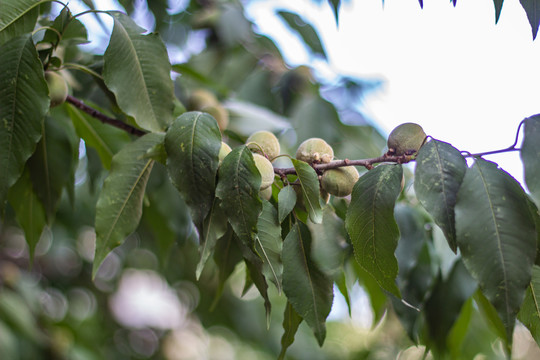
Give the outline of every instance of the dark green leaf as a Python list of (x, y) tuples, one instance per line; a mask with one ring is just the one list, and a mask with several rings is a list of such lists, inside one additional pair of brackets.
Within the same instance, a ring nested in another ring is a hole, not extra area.
[(210, 211), (203, 224), (202, 230), (203, 232), (199, 238), (200, 243), (199, 247), (200, 259), (197, 265), (196, 272), (196, 278), (198, 280), (209, 257), (210, 257), (214, 250), (217, 240), (223, 236), (227, 230), (227, 220), (219, 205), (219, 199), (215, 198)]
[(263, 203), (262, 211), (258, 220), (257, 225), (258, 231), (255, 246), (256, 251), (262, 259), (263, 263), (263, 274), (275, 284), (280, 294), (281, 292), (281, 286), (283, 266), (281, 260), (282, 246), (281, 227), (277, 217), (277, 211), (271, 203), (265, 200)]
[(28, 12), (38, 5), (43, 0), (2, 0), (1, 6), (0, 17), (0, 32), (4, 31), (6, 28), (22, 17)]
[(303, 319), (294, 309), (290, 302), (287, 302), (285, 309), (283, 322), (283, 326), (284, 332), (281, 338), (281, 350), (278, 359), (281, 360), (285, 359), (285, 355), (288, 348), (294, 341), (295, 335), (297, 331), (299, 326)]
[(297, 196), (292, 186), (286, 186), (281, 189), (278, 195), (278, 219), (279, 223), (282, 223), (289, 213), (293, 210), (297, 200)]
[(540, 266), (534, 265), (533, 267), (532, 278), (526, 292), (524, 301), (518, 314), (518, 318), (529, 330), (536, 343), (540, 345)]
[(444, 279), (440, 276), (425, 306), (426, 320), (430, 338), (434, 343), (436, 349), (442, 353), (448, 351), (447, 346), (447, 338), (453, 326), (460, 314), (462, 307), (468, 299), (472, 296), (476, 289), (477, 285), (465, 268), (462, 261), (456, 261), (447, 279)]
[(316, 266), (311, 257), (311, 235), (309, 230), (305, 224), (297, 222), (290, 231), (284, 241), (283, 248), (283, 289), (289, 301), (297, 312), (307, 323), (312, 329), (318, 341), (319, 345), (323, 344), (326, 334), (326, 328), (325, 323), (332, 306), (333, 298), (333, 285), (332, 280), (328, 277)]
[[(0, 45), (17, 36), (22, 35), (26, 33), (30, 33), (34, 28), (39, 14), (38, 7), (34, 7), (34, 8), (30, 10), (13, 22), (8, 26), (2, 30), (0, 30)], [(2, 17), (3, 8), (0, 13), (0, 17)]]
[(115, 94), (119, 106), (125, 113), (134, 118), (137, 125), (146, 130), (153, 131), (163, 131), (172, 120), (173, 104), (173, 85), (170, 75), (171, 66), (165, 46), (157, 34), (141, 35), (145, 31), (137, 26), (127, 15), (114, 12), (114, 26), (109, 45), (104, 55), (103, 77), (108, 88)]
[(313, 235), (312, 244), (312, 255), (313, 259), (321, 271), (333, 279), (337, 277), (342, 271), (344, 261), (347, 254), (348, 246), (345, 239), (346, 233), (343, 220), (338, 217), (330, 206), (326, 206), (323, 211), (323, 219), (321, 224), (310, 224), (310, 230)]
[[(50, 26), (58, 32), (51, 30), (47, 30), (42, 41), (45, 42), (49, 42), (55, 44), (60, 42), (64, 43), (68, 41), (73, 44), (87, 43), (87, 32), (85, 27), (78, 19), (74, 18), (72, 14), (67, 7), (64, 7), (59, 15), (58, 15)], [(61, 39), (57, 38), (60, 33)]]
[(15, 212), (16, 219), (19, 225), (24, 231), (26, 241), (29, 249), (30, 259), (33, 259), (34, 250), (47, 223), (46, 214), (45, 210), (34, 190), (30, 178), (29, 172), (25, 171), (22, 175), (9, 191), (9, 201)]
[(503, 2), (505, 0), (493, 0), (495, 9), (495, 23), (497, 24), (502, 10)]
[(480, 312), (490, 325), (491, 329), (496, 333), (499, 338), (503, 339), (505, 343), (505, 348), (507, 352), (510, 348), (511, 340), (507, 339), (507, 332), (506, 328), (501, 319), (497, 311), (489, 300), (485, 297), (479, 288), (474, 295), (474, 299)]
[(54, 219), (54, 215), (64, 187), (67, 186), (71, 178), (73, 163), (72, 146), (69, 138), (63, 127), (52, 118), (48, 117), (44, 123), (43, 128), (43, 133), (34, 153), (28, 161), (28, 166), (30, 171), (30, 175), (36, 194), (44, 206), (49, 224)]
[(95, 222), (96, 236), (96, 248), (93, 269), (93, 277), (105, 258), (114, 248), (122, 244), (127, 236), (136, 230), (142, 214), (143, 199), (146, 186), (154, 161), (150, 159), (144, 159), (145, 152), (157, 143), (162, 142), (164, 136), (160, 134), (147, 134), (125, 147), (113, 157), (110, 171), (102, 187), (96, 207), (96, 218)]
[(226, 233), (222, 237), (217, 240), (214, 253), (213, 258), (218, 268), (218, 288), (211, 308), (214, 309), (218, 301), (222, 294), (225, 282), (232, 273), (237, 265), (242, 259), (242, 255), (232, 227), (228, 226)]
[(0, 46), (0, 170), (0, 215), (3, 210), (9, 188), (13, 185), (21, 174), (25, 163), (34, 151), (35, 147), (41, 136), (43, 119), (49, 108), (48, 88), (44, 78), (43, 68), (30, 35), (24, 35), (13, 39)]
[(290, 28), (298, 33), (301, 37), (306, 45), (316, 54), (320, 55), (326, 59), (326, 54), (323, 46), (317, 33), (315, 29), (312, 25), (307, 23), (297, 14), (285, 11), (278, 11), (277, 14), (287, 23)]
[(219, 168), (219, 178), (216, 190), (216, 194), (221, 200), (221, 206), (234, 230), (242, 242), (249, 248), (253, 249), (254, 243), (254, 236), (257, 231), (257, 223), (259, 215), (262, 210), (262, 203), (258, 195), (261, 181), (260, 173), (257, 169), (251, 152), (247, 146), (240, 146), (233, 149), (225, 158), (222, 162)]
[(102, 164), (105, 169), (110, 169), (112, 158), (120, 149), (130, 141), (130, 137), (125, 131), (103, 123), (91, 116), (79, 110), (70, 104), (66, 109), (72, 121), (77, 133), (84, 141), (86, 145), (96, 149)]
[(216, 120), (208, 114), (200, 112), (189, 112), (183, 114), (175, 120), (167, 132), (165, 138), (165, 148), (168, 156), (167, 161), (167, 166), (172, 180), (190, 208), (193, 221), (198, 228), (202, 230), (202, 224), (212, 206), (214, 198), (216, 175), (219, 163), (218, 155), (221, 144), (221, 134)]
[(526, 13), (532, 30), (533, 40), (535, 39), (537, 34), (540, 20), (540, 0), (519, 0)]
[(336, 24), (337, 26), (339, 23), (339, 13), (341, 2), (341, 0), (328, 0), (329, 3), (332, 8), (333, 13), (335, 18)]
[(540, 205), (540, 162), (537, 160), (540, 159), (540, 115), (536, 115), (525, 119), (524, 127), (524, 136), (520, 154), (524, 169), (524, 178), (528, 188), (537, 205)]
[(351, 197), (351, 202), (348, 209), (345, 225), (353, 245), (356, 260), (367, 272), (373, 276), (382, 288), (400, 298), (400, 292), (396, 285), (395, 280), (398, 273), (398, 264), (394, 255), (399, 236), (399, 230), (394, 217), (394, 208), (395, 202), (401, 190), (402, 167), (398, 165), (379, 165), (362, 176), (355, 185)]
[(416, 159), (416, 163), (414, 187), (416, 195), (422, 205), (430, 214), (433, 218), (435, 222), (443, 231), (450, 247), (455, 254), (457, 247), (455, 229), (455, 214), (454, 209), (458, 191), (467, 168), (466, 161), (459, 151), (447, 143), (436, 140), (432, 140), (425, 144), (419, 151)]
[(496, 309), (506, 329), (507, 340), (511, 343), (516, 315), (523, 300), (526, 288), (530, 282), (532, 269), (536, 253), (536, 231), (534, 221), (529, 210), (526, 196), (519, 183), (495, 164), (478, 158), (472, 167), (467, 170), (459, 192), (456, 207), (456, 222), (457, 240), (465, 265), (471, 274), (478, 282), (483, 293)]
[(295, 159), (291, 159), (293, 165), (297, 173), (303, 196), (304, 204), (308, 212), (310, 220), (315, 223), (320, 224), (322, 221), (322, 208), (319, 200), (320, 196), (320, 187), (317, 174), (311, 166), (305, 162)]

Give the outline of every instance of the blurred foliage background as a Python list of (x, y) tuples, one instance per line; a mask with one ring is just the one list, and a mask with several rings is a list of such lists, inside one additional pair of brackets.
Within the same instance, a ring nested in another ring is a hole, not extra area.
[[(199, 281), (194, 278), (198, 258), (198, 241), (186, 205), (169, 181), (165, 167), (156, 163), (147, 188), (143, 217), (138, 230), (108, 256), (93, 282), (91, 276), (95, 242), (94, 221), (96, 199), (107, 172), (94, 148), (82, 142), (74, 145), (67, 158), (74, 166), (75, 187), (63, 192), (54, 223), (41, 236), (31, 264), (25, 239), (9, 206), (0, 228), (0, 354), (3, 359), (175, 359), (274, 359), (279, 355), (285, 299), (272, 286), (270, 295), (275, 308), (268, 329), (260, 296), (252, 289), (243, 294), (245, 271), (243, 263), (230, 270), (232, 275), (221, 292), (215, 259), (207, 265)], [(226, 134), (231, 144), (243, 142), (252, 131), (266, 129), (277, 133), (284, 153), (293, 154), (301, 141), (310, 137), (322, 137), (333, 146), (337, 158), (361, 159), (379, 156), (385, 151), (385, 138), (356, 105), (381, 82), (341, 76), (326, 80), (307, 66), (290, 67), (270, 37), (257, 32), (256, 25), (247, 20), (242, 2), (211, 0), (185, 1), (149, 1), (119, 0), (114, 6), (123, 10), (163, 38), (170, 54), (177, 98), (185, 105), (194, 90), (204, 88), (216, 95), (231, 117)], [(418, 312), (400, 303), (391, 304), (379, 287), (355, 265), (346, 242), (339, 211), (341, 199), (333, 203), (336, 210), (335, 228), (314, 229), (314, 255), (331, 272), (333, 264), (345, 264), (345, 276), (337, 281), (348, 285), (349, 293), (344, 296), (336, 289), (333, 310), (328, 321), (328, 337), (320, 349), (308, 326), (302, 324), (287, 355), (287, 359), (420, 359), (425, 355), (423, 347), (416, 347)], [(405, 202), (396, 211), (396, 219), (422, 240), (411, 249), (404, 240), (397, 249), (402, 292), (420, 296), (441, 277), (457, 282), (468, 276), (452, 254), (442, 250), (443, 236), (428, 226), (424, 215), (415, 205)], [(456, 346), (456, 358), (469, 359), (480, 353), (491, 359), (504, 358), (494, 332), (485, 322), (472, 300), (467, 300), (452, 333)], [(276, 8), (276, 14), (320, 61), (326, 61), (326, 54), (315, 27), (302, 19), (302, 15)], [(70, 82), (75, 97), (89, 99), (95, 108), (107, 108), (109, 103), (104, 87), (85, 72), (69, 70)], [(64, 62), (86, 63), (99, 73), (106, 42), (95, 41), (89, 44), (65, 48)], [(86, 24), (91, 36), (110, 35), (107, 16), (89, 13), (79, 18)], [(100, 129), (113, 154), (131, 139), (118, 129), (103, 125)], [(527, 358), (537, 347), (529, 343), (527, 331), (517, 327), (516, 358)], [(41, 5), (40, 25), (49, 24), (63, 8), (57, 3)], [(101, 1), (71, 1), (73, 12), (99, 8), (105, 10)], [(52, 109), (51, 116), (72, 128), (68, 106)], [(406, 271), (416, 274), (418, 280), (412, 285), (407, 281), (412, 275)], [(458, 289), (458, 294), (468, 294), (475, 289)], [(431, 304), (434, 313), (440, 311), (440, 304)], [(408, 262), (413, 251), (415, 263)], [(87, 116), (80, 121), (96, 121)]]

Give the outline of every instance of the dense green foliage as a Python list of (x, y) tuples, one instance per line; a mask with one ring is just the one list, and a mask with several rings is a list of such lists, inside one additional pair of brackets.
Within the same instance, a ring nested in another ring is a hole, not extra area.
[[(459, 150), (442, 140), (429, 138), (419, 151), (391, 151), (382, 135), (358, 113), (333, 99), (354, 96), (370, 85), (360, 79), (344, 78), (335, 85), (316, 80), (307, 67), (289, 68), (271, 39), (256, 33), (237, 1), (193, 1), (174, 14), (167, 10), (167, 2), (147, 1), (156, 25), (150, 34), (132, 19), (135, 1), (120, 1), (126, 11), (72, 13), (69, 7), (38, 0), (0, 0), (0, 354), (8, 359), (239, 358), (392, 358), (412, 345), (423, 345), (435, 358), (472, 358), (479, 353), (491, 358), (511, 355), (517, 319), (540, 345), (540, 262), (538, 241), (540, 237), (540, 114), (523, 120), (523, 144), (503, 151), (520, 150), (528, 192), (497, 164)], [(272, 158), (275, 176), (272, 186), (265, 190), (252, 152), (263, 148), (246, 139), (257, 130), (268, 130), (277, 136), (282, 154)], [(329, 321), (329, 315), (339, 299), (344, 299), (350, 315), (359, 290), (367, 295), (375, 329), (369, 332), (345, 321)], [(329, 196), (319, 184), (325, 170), (354, 165), (361, 174), (348, 197)], [(296, 32), (315, 56), (325, 59), (327, 55), (314, 27), (305, 23), (300, 14), (280, 11), (276, 14)], [(299, 144), (309, 138), (323, 138), (333, 149), (334, 161), (321, 160), (315, 148), (311, 164), (294, 158)], [(88, 47), (87, 17), (104, 26), (103, 15), (113, 23), (104, 53)], [(171, 64), (172, 49), (185, 49), (194, 36), (205, 42), (199, 52), (185, 52), (185, 62)], [(538, 27), (537, 1), (522, 1), (535, 35)], [(69, 86), (69, 96), (47, 79), (46, 72), (61, 76)], [(233, 150), (220, 160), (222, 141)], [(339, 1), (330, 1), (338, 21)], [(498, 20), (503, 2), (494, 0)]]

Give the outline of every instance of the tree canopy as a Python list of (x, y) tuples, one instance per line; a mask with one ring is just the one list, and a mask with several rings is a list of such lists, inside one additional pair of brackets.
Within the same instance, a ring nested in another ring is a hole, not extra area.
[[(71, 4), (34, 0), (0, 0), (0, 352), (8, 359), (198, 358), (371, 359), (415, 352), (436, 358), (509, 358), (525, 333), (540, 345), (540, 259), (538, 255), (540, 232), (540, 114), (522, 120), (512, 146), (474, 155), (423, 132), (421, 124), (403, 124), (386, 137), (352, 105), (375, 84), (367, 80), (343, 76), (335, 83), (316, 78), (308, 66), (289, 67), (273, 40), (255, 31), (239, 1), (190, 1), (174, 9), (166, 1), (118, 1), (124, 11), (97, 10), (93, 1), (82, 1), (88, 10), (74, 14)], [(327, 57), (315, 26), (296, 13), (281, 10), (275, 12), (317, 57)], [(521, 184), (485, 155), (519, 150), (526, 182)], [(538, 27), (537, 1), (522, 1), (535, 38)], [(92, 26), (102, 26), (107, 34), (103, 44), (88, 43)], [(144, 10), (153, 16), (155, 28), (145, 30), (135, 14)], [(365, 300), (361, 327), (355, 314), (359, 298)], [(329, 2), (339, 23), (340, 0)], [(494, 0), (497, 22), (504, 2)]]

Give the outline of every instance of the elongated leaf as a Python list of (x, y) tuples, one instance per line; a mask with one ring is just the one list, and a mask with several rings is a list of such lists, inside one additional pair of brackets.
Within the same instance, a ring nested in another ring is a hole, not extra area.
[[(39, 7), (34, 7), (2, 30), (0, 30), (0, 45), (6, 42), (11, 39), (24, 34), (29, 33), (34, 29), (39, 13)], [(0, 12), (0, 19), (3, 14), (3, 8)]]
[(223, 236), (227, 230), (227, 220), (220, 207), (219, 206), (219, 199), (215, 198), (211, 209), (203, 224), (203, 233), (200, 237), (200, 243), (199, 247), (200, 259), (196, 269), (196, 278), (198, 280), (207, 261), (214, 250), (217, 240)]
[(286, 186), (281, 189), (278, 195), (278, 219), (279, 223), (282, 223), (289, 213), (293, 210), (297, 200), (297, 196), (292, 186)]
[(454, 209), (458, 191), (467, 168), (466, 161), (459, 151), (447, 143), (436, 140), (432, 140), (425, 144), (420, 150), (416, 159), (417, 165), (416, 164), (414, 187), (416, 195), (421, 204), (430, 214), (433, 218), (435, 222), (443, 231), (450, 247), (454, 253), (457, 251), (457, 245), (455, 231), (455, 214)]
[(335, 20), (337, 26), (339, 23), (339, 11), (341, 3), (341, 0), (328, 0), (334, 14)]
[(334, 279), (341, 273), (345, 258), (350, 250), (346, 242), (346, 233), (343, 220), (337, 217), (333, 209), (329, 206), (324, 208), (323, 213), (323, 220), (321, 224), (308, 224), (312, 234), (312, 257), (320, 270), (333, 279)]
[(317, 174), (311, 166), (305, 162), (295, 159), (291, 159), (298, 176), (298, 180), (301, 187), (305, 206), (308, 211), (309, 217), (312, 222), (319, 224), (322, 222), (322, 208), (319, 200), (320, 194), (320, 187)]
[(281, 291), (281, 283), (283, 266), (281, 262), (282, 243), (280, 222), (278, 222), (277, 211), (271, 203), (267, 201), (263, 201), (262, 211), (258, 220), (257, 225), (258, 230), (255, 248), (262, 259), (263, 263), (263, 274), (275, 284), (280, 294)]
[(77, 133), (84, 141), (86, 145), (96, 149), (102, 164), (106, 169), (110, 169), (112, 158), (120, 149), (130, 141), (130, 137), (125, 131), (103, 123), (87, 114), (82, 112), (70, 104), (66, 108)]
[[(64, 44), (68, 42), (72, 44), (79, 44), (87, 42), (87, 32), (85, 27), (78, 19), (73, 16), (68, 7), (64, 7), (51, 25), (56, 31), (51, 30), (47, 30), (42, 41), (45, 42), (49, 42), (54, 44), (62, 42)], [(59, 33), (62, 38), (58, 39)]]
[(298, 33), (302, 38), (304, 42), (315, 54), (319, 54), (324, 58), (326, 58), (326, 54), (323, 46), (317, 33), (315, 29), (312, 25), (307, 23), (298, 15), (290, 12), (284, 11), (278, 11), (277, 14), (282, 17), (290, 28)]
[(26, 161), (34, 151), (35, 147), (41, 136), (43, 118), (49, 107), (48, 88), (44, 78), (43, 68), (30, 35), (26, 35), (10, 40), (0, 47), (0, 170), (0, 214), (3, 212), (8, 190), (16, 181), (21, 174)]
[(484, 318), (490, 324), (490, 328), (496, 333), (499, 338), (503, 339), (505, 347), (504, 348), (506, 352), (509, 352), (511, 347), (511, 340), (507, 340), (507, 332), (502, 320), (498, 314), (497, 311), (492, 304), (484, 295), (480, 288), (475, 292), (474, 297), (475, 301), (480, 312)]
[(156, 144), (163, 141), (163, 134), (147, 134), (124, 148), (113, 157), (110, 173), (105, 180), (96, 207), (96, 218), (95, 222), (96, 236), (96, 248), (93, 269), (93, 277), (107, 255), (116, 247), (122, 244), (127, 236), (136, 230), (142, 214), (143, 199), (146, 186), (154, 161), (143, 157), (147, 150)]
[(290, 231), (284, 241), (283, 248), (283, 289), (289, 301), (292, 305), (294, 309), (307, 323), (311, 327), (320, 346), (323, 344), (326, 334), (326, 319), (331, 309), (333, 300), (333, 281), (328, 277), (316, 266), (311, 257), (311, 235), (309, 230), (305, 224), (297, 222)]
[(216, 190), (216, 196), (221, 199), (221, 206), (228, 218), (229, 222), (240, 239), (247, 247), (253, 249), (254, 243), (254, 236), (257, 231), (257, 223), (259, 215), (262, 210), (262, 203), (258, 195), (261, 181), (260, 174), (256, 167), (250, 150), (245, 146), (240, 146), (233, 149), (225, 158), (222, 162), (219, 168), (219, 178)]
[(493, 0), (495, 9), (495, 23), (497, 24), (502, 10), (503, 2), (505, 0)]
[(466, 266), (471, 274), (479, 283), (480, 288), (488, 300), (492, 303), (504, 325), (509, 343), (511, 343), (516, 315), (522, 303), (526, 289), (529, 284), (536, 253), (536, 233), (535, 224), (530, 212), (525, 193), (515, 179), (491, 162), (478, 158), (472, 167), (467, 170), (459, 192), (456, 207), (456, 219), (457, 241)]
[(290, 302), (287, 302), (284, 313), (283, 326), (284, 332), (281, 338), (281, 350), (279, 355), (278, 360), (284, 360), (286, 352), (288, 348), (294, 341), (295, 335), (297, 331), (299, 326), (303, 319), (294, 309)]
[(2, 0), (2, 2), (0, 5), (0, 32), (5, 30), (9, 26), (22, 17), (40, 3), (45, 1), (39, 0)]
[(34, 250), (47, 223), (45, 210), (33, 188), (29, 172), (25, 171), (22, 175), (9, 191), (9, 201), (15, 212), (15, 216), (18, 223), (24, 232), (26, 241), (29, 249), (30, 259), (33, 259)]
[(134, 118), (137, 125), (146, 130), (153, 131), (162, 131), (172, 121), (173, 103), (173, 85), (170, 75), (171, 67), (165, 46), (157, 34), (141, 35), (145, 31), (138, 26), (125, 14), (113, 12), (114, 26), (109, 45), (104, 55), (103, 77), (107, 86), (116, 96), (118, 104), (123, 111)]
[(55, 212), (63, 190), (71, 179), (73, 163), (72, 145), (66, 131), (52, 118), (48, 117), (44, 123), (43, 128), (43, 135), (33, 155), (28, 161), (28, 166), (30, 171), (30, 175), (36, 194), (45, 208), (49, 224), (53, 220)]
[(228, 226), (226, 233), (222, 237), (217, 240), (214, 253), (213, 258), (218, 268), (218, 286), (211, 309), (215, 308), (216, 305), (222, 294), (225, 282), (232, 273), (237, 265), (242, 259), (242, 255), (235, 235), (232, 227)]
[(518, 314), (518, 318), (529, 330), (536, 342), (540, 345), (540, 266), (535, 265), (533, 266), (532, 279), (526, 291), (525, 299)]
[(191, 210), (192, 218), (196, 226), (201, 229), (204, 220), (211, 208), (214, 200), (215, 179), (219, 163), (218, 155), (221, 144), (221, 135), (216, 120), (209, 115), (201, 112), (187, 112), (177, 118), (168, 130), (165, 139), (165, 148), (168, 156), (167, 165), (172, 181), (184, 198)]
[(447, 346), (447, 338), (453, 326), (460, 314), (462, 307), (465, 303), (474, 293), (477, 287), (477, 283), (473, 280), (467, 271), (462, 261), (457, 261), (454, 265), (447, 279), (444, 279), (440, 276), (425, 306), (426, 321), (428, 328), (430, 339), (434, 344), (436, 349), (442, 353), (448, 351)]
[(526, 119), (524, 125), (524, 137), (520, 152), (520, 156), (524, 167), (524, 178), (528, 188), (537, 205), (540, 205), (540, 162), (537, 160), (540, 159), (540, 115), (536, 115)]
[(526, 13), (530, 24), (533, 37), (533, 41), (535, 39), (537, 34), (540, 21), (540, 0), (519, 0)]
[(398, 265), (394, 254), (399, 236), (399, 231), (394, 216), (394, 208), (395, 202), (401, 190), (402, 168), (398, 165), (379, 165), (362, 176), (355, 185), (351, 197), (351, 202), (348, 209), (345, 225), (353, 245), (355, 257), (358, 262), (368, 273), (372, 275), (382, 288), (400, 298), (400, 293), (395, 282), (398, 272)]

